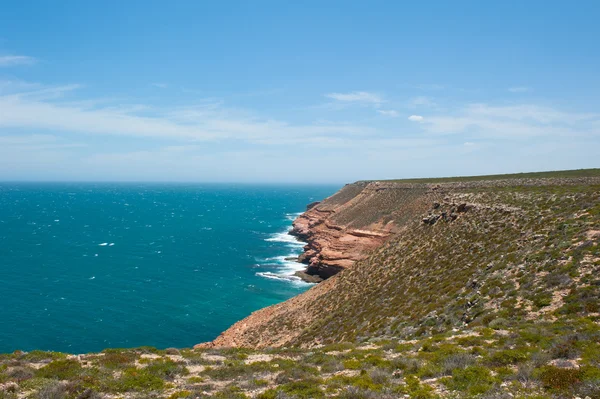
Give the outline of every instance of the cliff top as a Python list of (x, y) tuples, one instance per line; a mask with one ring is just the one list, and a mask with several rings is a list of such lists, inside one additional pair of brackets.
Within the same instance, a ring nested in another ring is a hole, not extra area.
[(381, 180), (365, 180), (356, 183), (384, 182), (407, 183), (437, 183), (460, 182), (485, 181), (489, 181), (513, 179), (545, 179), (552, 178), (556, 179), (565, 178), (575, 178), (600, 177), (600, 168), (592, 168), (588, 169), (567, 170), (555, 171), (529, 172), (510, 174), (481, 175), (471, 176), (442, 177), (430, 178), (385, 179)]

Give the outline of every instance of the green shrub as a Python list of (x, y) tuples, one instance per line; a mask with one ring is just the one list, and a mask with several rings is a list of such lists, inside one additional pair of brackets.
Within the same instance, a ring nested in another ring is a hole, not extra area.
[(509, 322), (507, 319), (498, 317), (492, 320), (488, 323), (488, 327), (494, 329), (494, 330), (498, 330), (506, 328), (509, 326)]
[(192, 393), (189, 391), (185, 391), (185, 390), (183, 391), (179, 391), (175, 392), (169, 396), (168, 397), (167, 399), (174, 399), (189, 398)]
[(490, 370), (481, 366), (470, 366), (463, 369), (455, 369), (452, 374), (452, 377), (443, 379), (444, 384), (451, 389), (459, 391), (467, 392), (471, 395), (483, 394), (492, 388), (497, 381), (491, 374)]
[(146, 368), (146, 371), (151, 374), (160, 378), (170, 380), (174, 379), (178, 375), (185, 375), (190, 374), (186, 367), (173, 361), (169, 359), (158, 359), (149, 364)]
[(241, 391), (239, 387), (234, 386), (230, 386), (218, 392), (212, 396), (213, 398), (218, 399), (248, 399), (248, 397)]
[[(243, 377), (249, 377), (257, 374), (279, 370), (274, 363), (264, 362), (265, 361), (250, 363), (252, 364), (246, 364), (240, 361), (232, 361), (234, 362), (229, 362), (218, 368), (208, 367), (201, 373), (217, 380), (225, 380)], [(292, 362), (293, 367), (298, 364)]]
[(109, 382), (108, 390), (119, 392), (136, 391), (146, 391), (159, 390), (163, 388), (165, 383), (161, 378), (151, 373), (146, 369), (129, 368), (124, 370), (120, 378), (113, 382)]
[(300, 399), (315, 399), (324, 398), (324, 394), (319, 385), (323, 382), (319, 379), (315, 379), (313, 378), (300, 381), (291, 382), (283, 385), (280, 388), (280, 390), (286, 393), (294, 396)]
[(579, 369), (561, 368), (548, 365), (536, 370), (534, 374), (542, 383), (546, 389), (561, 390), (566, 390), (571, 388), (580, 382), (582, 375), (581, 371)]
[(100, 356), (97, 361), (99, 365), (110, 369), (114, 369), (125, 368), (130, 365), (138, 358), (138, 354), (134, 352), (130, 352), (116, 349), (109, 349), (104, 351), (104, 356)]
[(277, 390), (273, 389), (269, 389), (265, 391), (256, 396), (256, 399), (277, 399), (278, 395), (278, 394)]
[(43, 367), (36, 371), (36, 377), (47, 378), (52, 379), (63, 380), (67, 380), (75, 377), (82, 372), (82, 367), (78, 361), (73, 359), (65, 359), (61, 360), (55, 360)]
[(498, 366), (504, 366), (516, 364), (524, 361), (529, 358), (529, 351), (522, 349), (510, 349), (506, 350), (497, 351), (490, 356), (489, 361), (491, 365)]
[(31, 362), (40, 362), (44, 360), (57, 360), (64, 359), (68, 356), (62, 353), (56, 352), (49, 352), (37, 350), (30, 351), (32, 352), (23, 353), (19, 355), (15, 355), (15, 357), (22, 361)]
[(365, 372), (360, 372), (362, 373), (356, 376), (337, 375), (332, 377), (326, 381), (328, 388), (333, 388), (338, 389), (350, 386), (364, 390), (378, 391), (382, 389), (383, 381), (376, 382), (372, 379), (371, 375)]
[(362, 365), (362, 363), (360, 360), (356, 359), (348, 359), (343, 361), (343, 365), (345, 369), (353, 370), (357, 370), (361, 369)]
[(410, 398), (415, 399), (433, 399), (438, 397), (434, 392), (433, 388), (425, 384), (421, 384), (420, 380), (415, 376), (410, 376), (405, 379), (406, 383), (406, 387), (402, 387), (399, 392), (409, 395)]

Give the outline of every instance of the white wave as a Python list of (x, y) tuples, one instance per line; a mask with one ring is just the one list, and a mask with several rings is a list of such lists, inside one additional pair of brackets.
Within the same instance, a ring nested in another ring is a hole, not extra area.
[(100, 243), (99, 246), (106, 246), (109, 244), (105, 242), (106, 243)]
[(303, 212), (299, 212), (297, 213), (290, 213), (286, 214), (286, 219), (290, 221), (293, 221), (298, 217), (303, 214)]
[(114, 243), (110, 243), (109, 246), (113, 246), (116, 244)]
[(300, 247), (302, 247), (307, 244), (298, 240), (294, 236), (290, 235), (287, 231), (285, 232), (275, 233), (271, 235), (271, 237), (265, 239), (265, 241), (274, 242), (280, 242), (285, 243), (289, 246)]
[(298, 277), (297, 276), (289, 275), (282, 275), (270, 272), (257, 272), (256, 275), (265, 278), (282, 281), (289, 282), (290, 282), (296, 285), (311, 285), (311, 283), (309, 283), (305, 282)]
[[(259, 267), (270, 265), (275, 267), (276, 271), (269, 271), (257, 272), (256, 275), (261, 277), (289, 282), (296, 284), (309, 285), (312, 283), (306, 283), (294, 273), (304, 270), (307, 267), (294, 259), (300, 254), (302, 247), (307, 243), (299, 241), (296, 237), (289, 234), (287, 229), (286, 231), (271, 234), (265, 241), (282, 243), (289, 247), (292, 252), (288, 254), (257, 260)], [(286, 219), (292, 221), (303, 212), (291, 213), (286, 214)], [(289, 258), (295, 258), (292, 260)]]
[(295, 261), (288, 260), (286, 259), (292, 257), (296, 254), (291, 254), (287, 256), (280, 256), (269, 258), (262, 260), (260, 266), (264, 266), (271, 265), (276, 266), (276, 271), (272, 272), (257, 272), (256, 275), (261, 277), (291, 282), (299, 282), (303, 284), (310, 284), (312, 283), (307, 283), (295, 275), (296, 272), (305, 270), (306, 265)]
[(93, 276), (89, 278), (89, 280), (93, 280), (97, 277)]

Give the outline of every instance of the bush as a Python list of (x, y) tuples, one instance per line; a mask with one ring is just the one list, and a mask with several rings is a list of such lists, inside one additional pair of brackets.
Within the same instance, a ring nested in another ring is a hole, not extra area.
[(496, 330), (502, 329), (508, 327), (509, 323), (508, 319), (502, 318), (495, 318), (495, 319), (489, 322), (488, 327), (493, 329)]
[(281, 391), (285, 392), (298, 398), (299, 399), (316, 399), (323, 398), (324, 394), (319, 386), (321, 381), (317, 379), (308, 379), (301, 381), (297, 381), (286, 384), (280, 387)]
[(77, 376), (81, 373), (82, 368), (80, 364), (77, 360), (71, 359), (65, 359), (63, 360), (56, 360), (41, 368), (36, 372), (36, 377), (47, 378), (61, 380), (67, 380), (73, 378)]
[(182, 365), (169, 360), (160, 359), (153, 362), (146, 367), (147, 372), (153, 375), (163, 379), (172, 380), (178, 375), (187, 375), (189, 372), (186, 367)]
[(57, 383), (59, 382), (47, 385), (41, 389), (36, 395), (37, 399), (64, 399), (67, 394), (67, 388), (65, 384)]
[(444, 375), (448, 375), (452, 374), (453, 370), (458, 369), (463, 369), (474, 364), (477, 358), (474, 355), (465, 353), (459, 353), (451, 355), (444, 360), (442, 368), (442, 372)]
[(560, 368), (552, 366), (545, 366), (535, 371), (537, 372), (533, 374), (542, 382), (545, 389), (562, 390), (566, 390), (571, 388), (580, 382), (581, 376), (581, 371), (578, 369), (574, 369)]
[(505, 366), (519, 363), (524, 361), (529, 358), (529, 354), (527, 351), (520, 349), (509, 349), (507, 350), (497, 351), (490, 357), (489, 361), (492, 365), (499, 366)]
[(391, 376), (390, 373), (380, 369), (374, 369), (369, 372), (369, 376), (373, 383), (383, 385), (387, 384)]
[(338, 399), (383, 399), (392, 398), (392, 396), (373, 391), (358, 388), (354, 387), (348, 387), (339, 394)]
[(129, 369), (124, 370), (120, 378), (111, 384), (108, 388), (111, 390), (119, 392), (136, 391), (149, 391), (162, 389), (164, 386), (164, 382), (162, 379), (151, 373), (146, 369), (129, 368)]
[(465, 391), (472, 395), (483, 394), (492, 388), (497, 381), (491, 374), (488, 368), (478, 366), (470, 366), (464, 369), (455, 369), (452, 374), (452, 377), (444, 379), (444, 383), (448, 388), (459, 391)]
[(104, 356), (98, 357), (98, 362), (100, 365), (110, 369), (114, 369), (125, 368), (135, 361), (139, 356), (134, 352), (128, 352), (120, 350), (104, 350)]
[(9, 379), (17, 381), (22, 381), (30, 379), (35, 376), (35, 370), (29, 367), (14, 367), (5, 372), (5, 374)]
[(577, 358), (580, 352), (578, 348), (576, 347), (578, 340), (576, 336), (568, 336), (557, 342), (552, 345), (549, 352), (552, 359), (572, 359)]
[(438, 397), (434, 393), (433, 388), (428, 385), (421, 384), (419, 380), (416, 376), (410, 376), (406, 378), (406, 388), (403, 392), (409, 395), (410, 399), (432, 399)]
[(54, 360), (65, 359), (66, 355), (62, 353), (56, 352), (47, 352), (38, 350), (34, 350), (26, 353), (22, 353), (16, 357), (21, 361), (32, 362), (40, 362), (46, 360)]

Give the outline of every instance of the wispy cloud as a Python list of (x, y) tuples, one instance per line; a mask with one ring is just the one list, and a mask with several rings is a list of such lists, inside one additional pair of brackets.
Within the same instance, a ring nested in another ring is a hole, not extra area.
[(519, 138), (540, 137), (544, 136), (548, 138), (565, 137), (571, 137), (600, 136), (600, 130), (596, 126), (600, 118), (600, 114), (562, 111), (554, 108), (529, 104), (525, 104), (506, 106), (497, 106), (485, 104), (470, 104), (461, 109), (453, 115), (438, 115), (427, 118), (424, 122), (423, 127), (433, 133), (448, 134), (468, 132), (472, 135), (499, 138)]
[(257, 143), (279, 143), (300, 139), (306, 142), (312, 140), (319, 142), (329, 137), (368, 135), (374, 130), (370, 127), (343, 123), (325, 123), (291, 124), (280, 120), (260, 118), (249, 113), (247, 115), (226, 109), (218, 103), (212, 103), (176, 108), (159, 108), (143, 105), (128, 105), (112, 104), (108, 106), (100, 106), (94, 103), (93, 99), (84, 102), (66, 101), (65, 95), (79, 88), (78, 84), (56, 87), (45, 87), (33, 90), (3, 95), (0, 92), (0, 128), (21, 128), (105, 135), (121, 135), (137, 137), (151, 137), (166, 140), (207, 141), (240, 140)]
[(397, 111), (393, 110), (377, 110), (378, 113), (385, 116), (390, 117), (394, 117), (394, 118), (399, 116), (399, 114)]
[(408, 120), (415, 122), (422, 122), (424, 120), (423, 116), (419, 115), (412, 115), (408, 117)]
[(343, 93), (331, 93), (325, 94), (325, 97), (338, 101), (343, 102), (352, 103), (375, 104), (380, 104), (384, 102), (384, 99), (379, 95), (374, 93), (362, 91), (353, 91), (355, 92)]
[(162, 89), (165, 89), (169, 87), (169, 85), (165, 83), (152, 83), (151, 86)]
[(508, 88), (508, 91), (514, 93), (522, 93), (531, 91), (533, 90), (529, 87), (521, 86), (516, 86), (518, 87), (514, 87)]
[(7, 67), (23, 65), (31, 65), (37, 62), (36, 58), (27, 56), (13, 55), (0, 55), (0, 67)]

